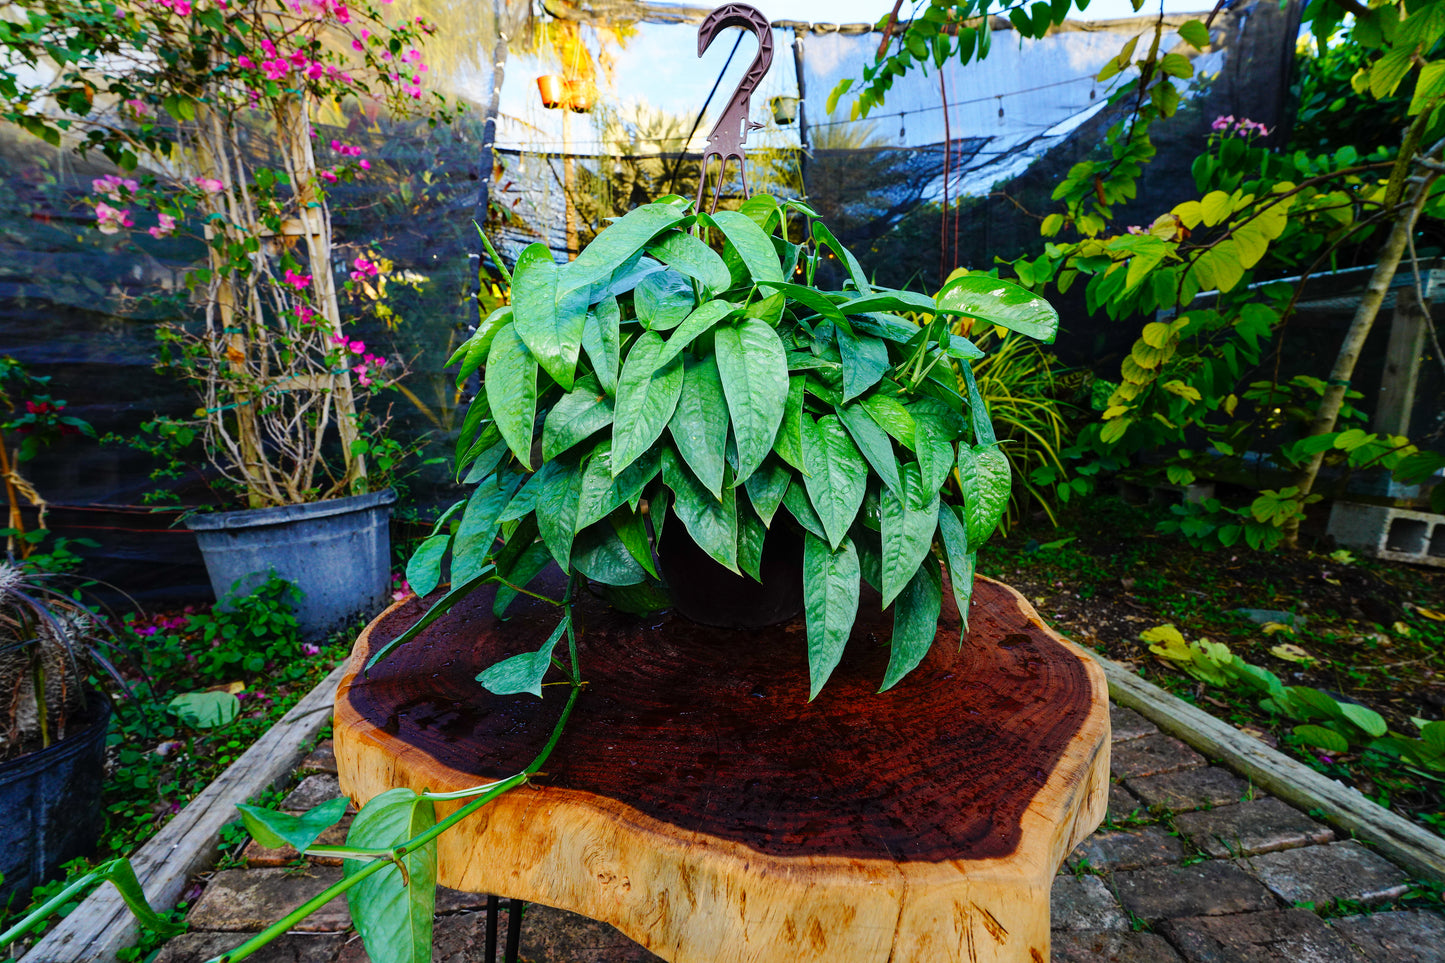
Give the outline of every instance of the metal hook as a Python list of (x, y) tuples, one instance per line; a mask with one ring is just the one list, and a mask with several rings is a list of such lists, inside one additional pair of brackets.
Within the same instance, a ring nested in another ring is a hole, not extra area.
[(714, 9), (703, 21), (698, 31), (698, 57), (702, 56), (719, 33), (729, 27), (737, 27), (754, 32), (759, 44), (758, 52), (708, 136), (700, 167), (696, 209), (701, 211), (703, 195), (708, 181), (707, 168), (710, 157), (718, 157), (720, 164), (717, 186), (709, 213), (715, 211), (722, 191), (728, 160), (737, 160), (744, 199), (750, 194), (746, 180), (744, 146), (749, 132), (765, 126), (750, 121), (751, 96), (768, 72), (773, 58), (773, 41), (770, 22), (759, 10), (746, 4), (730, 3)]

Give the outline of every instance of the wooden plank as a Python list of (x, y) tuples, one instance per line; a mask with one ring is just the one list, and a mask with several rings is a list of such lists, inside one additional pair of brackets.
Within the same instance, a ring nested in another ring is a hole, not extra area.
[(1379, 851), (1420, 878), (1445, 881), (1445, 839), (1376, 804), (1355, 789), (1334, 781), (1148, 682), (1128, 668), (1090, 652), (1104, 667), (1112, 699), (1119, 705), (1134, 709), (1163, 729), (1213, 759), (1217, 759), (1268, 792), (1304, 810), (1314, 811), (1334, 826), (1373, 845)]
[(1373, 431), (1395, 435), (1409, 435), (1421, 360), (1423, 355), (1428, 314), (1414, 286), (1400, 288), (1392, 318), (1385, 361), (1375, 414), (1371, 427)]
[[(151, 904), (161, 912), (174, 906), (191, 876), (210, 867), (216, 856), (221, 828), (238, 818), (236, 808), (294, 770), (309, 744), (330, 719), (335, 693), (345, 671), (345, 665), (336, 668), (131, 858), (134, 868)], [(21, 963), (111, 963), (119, 950), (136, 943), (137, 924), (112, 885), (102, 885), (22, 958)]]

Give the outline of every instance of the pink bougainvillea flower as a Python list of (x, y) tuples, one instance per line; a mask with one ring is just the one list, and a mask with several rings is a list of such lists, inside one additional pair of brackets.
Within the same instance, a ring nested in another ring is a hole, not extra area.
[(301, 274), (287, 267), (284, 277), (284, 283), (292, 286), (299, 291), (304, 291), (312, 284), (312, 276), (307, 274)]
[(360, 161), (359, 165), (362, 170), (370, 170), (371, 166), (368, 160), (364, 159)]
[(224, 184), (219, 180), (214, 178), (198, 177), (195, 180), (196, 185), (206, 192), (211, 194), (220, 193), (224, 188)]
[(165, 213), (160, 213), (158, 217), (159, 224), (148, 229), (148, 233), (154, 238), (159, 239), (169, 236), (174, 230), (176, 221), (174, 217)]
[(366, 349), (364, 342), (357, 340), (349, 343), (348, 347), (351, 352), (358, 355), (364, 354)]
[(309, 643), (303, 643), (302, 648), (303, 655), (315, 657), (321, 653), (321, 649), (316, 645)]
[(345, 345), (349, 342), (347, 336), (343, 334), (336, 334), (329, 339), (330, 343), (336, 345)]
[(318, 176), (323, 180), (331, 184), (337, 183), (339, 179), (336, 173), (329, 169), (320, 169), (318, 172)]
[(128, 210), (118, 209), (101, 201), (96, 206), (95, 211), (97, 219), (97, 226), (101, 233), (109, 235), (115, 234), (123, 227), (131, 227), (134, 223)]
[(354, 270), (351, 272), (350, 276), (353, 281), (363, 281), (367, 278), (377, 276), (379, 271), (378, 266), (363, 256), (358, 256), (353, 263)]
[(1220, 115), (1211, 123), (1211, 129), (1217, 131), (1226, 129), (1232, 126), (1236, 119), (1231, 115)]

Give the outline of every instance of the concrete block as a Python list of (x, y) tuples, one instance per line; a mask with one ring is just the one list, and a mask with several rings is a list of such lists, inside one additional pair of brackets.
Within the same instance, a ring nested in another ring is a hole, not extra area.
[(1445, 567), (1445, 516), (1425, 512), (1338, 500), (1333, 503), (1327, 532), (1342, 546), (1360, 551), (1368, 555), (1386, 560)]

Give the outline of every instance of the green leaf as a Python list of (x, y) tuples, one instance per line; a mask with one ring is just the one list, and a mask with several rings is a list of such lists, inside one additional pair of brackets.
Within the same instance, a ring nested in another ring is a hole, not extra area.
[(340, 822), (350, 801), (343, 796), (324, 802), (300, 815), (244, 804), (236, 805), (247, 831), (262, 846), (273, 849), (289, 846), (300, 853), (308, 849), (326, 830)]
[(737, 546), (738, 564), (743, 573), (757, 581), (762, 582), (761, 567), (763, 550), (767, 529), (745, 497), (737, 501), (737, 517), (738, 523)]
[(835, 409), (844, 426), (873, 470), (890, 489), (897, 491), (900, 485), (897, 459), (888, 436), (866, 413), (857, 403)]
[(236, 695), (223, 691), (200, 691), (184, 693), (176, 696), (167, 703), (167, 709), (174, 714), (188, 727), (201, 729), (214, 728), (228, 724), (235, 719), (239, 712), (240, 705)]
[(922, 485), (925, 491), (939, 491), (953, 471), (955, 455), (951, 441), (956, 434), (947, 423), (942, 412), (918, 405), (913, 412), (915, 424), (914, 445), (921, 472)]
[(809, 532), (804, 537), (804, 584), (810, 682), (809, 701), (816, 697), (838, 664), (856, 618), (860, 589), (860, 573), (858, 555), (851, 539), (846, 539), (835, 549)]
[(687, 359), (682, 390), (669, 426), (676, 448), (698, 479), (716, 498), (721, 499), (729, 425), (726, 402), (715, 356), (708, 355), (698, 360)]
[(915, 292), (886, 289), (874, 294), (848, 300), (838, 305), (838, 310), (847, 315), (863, 315), (881, 312), (898, 312), (907, 313), (922, 312), (932, 314), (938, 309), (933, 298)]
[(798, 470), (803, 470), (801, 431), (805, 384), (805, 376), (790, 377), (783, 416), (775, 442), (774, 449), (783, 460)]
[(542, 439), (542, 456), (546, 461), (551, 459), (611, 424), (613, 420), (613, 403), (603, 391), (596, 375), (589, 373), (575, 382), (573, 390), (560, 398), (546, 415)]
[(906, 406), (893, 397), (885, 395), (874, 394), (863, 397), (860, 403), (871, 418), (892, 437), (907, 448), (912, 449), (915, 443), (916, 426), (914, 418)]
[[(358, 881), (348, 892), (348, 907), (370, 958), (388, 963), (430, 963), (436, 888), (436, 841), (432, 841), (401, 858), (407, 870), (406, 884), (395, 864)], [(369, 849), (391, 848), (419, 835), (436, 824), (434, 805), (407, 788), (396, 788), (380, 794), (367, 803), (354, 819), (347, 837), (347, 846)], [(343, 873), (350, 877), (364, 866), (360, 860), (344, 860)]]
[(744, 482), (772, 449), (782, 422), (790, 387), (785, 351), (776, 331), (764, 322), (756, 319), (745, 319), (740, 322), (717, 328), (715, 335), (717, 364), (732, 423), (738, 453), (737, 482)]
[(480, 482), (469, 500), (453, 541), (451, 574), (452, 582), (458, 584), (467, 582), (479, 575), (487, 567), (497, 533), (501, 514), (516, 487), (518, 479), (512, 478), (505, 485), (494, 475)]
[(826, 532), (829, 545), (835, 550), (841, 544), (861, 506), (866, 488), (868, 472), (867, 464), (837, 416), (827, 415), (815, 421), (805, 414), (802, 421), (802, 443), (804, 467), (807, 473), (805, 483), (810, 500)]
[(968, 629), (969, 607), (974, 585), (976, 555), (969, 547), (966, 531), (953, 506), (940, 502), (938, 516), (938, 529), (944, 549), (952, 593), (960, 616), (962, 632), (966, 633)]
[(406, 579), (418, 597), (425, 597), (437, 588), (441, 579), (441, 566), (452, 537), (449, 532), (443, 532), (426, 538), (412, 555), (406, 566)]
[[(484, 581), (495, 576), (491, 569), (487, 569), (467, 583), (454, 584), (444, 595), (432, 603), (422, 617), (410, 625), (404, 632), (387, 642), (370, 656), (364, 669), (368, 671), (380, 663), (394, 651), (412, 640), (426, 628)], [(530, 520), (523, 525), (532, 525), (535, 532), (534, 523)]]
[(496, 425), (513, 453), (525, 468), (532, 470), (531, 451), (536, 410), (538, 363), (516, 332), (512, 323), (497, 333), (489, 352), (483, 385)]
[(492, 341), (497, 333), (504, 325), (512, 320), (513, 314), (510, 305), (505, 305), (492, 311), (476, 330), (453, 354), (442, 367), (448, 368), (461, 361), (461, 367), (455, 380), (459, 389), (469, 377), (484, 363)]
[(503, 660), (489, 667), (476, 676), (476, 680), (486, 689), (496, 695), (510, 695), (529, 693), (541, 699), (542, 694), (542, 681), (551, 665), (552, 652), (570, 625), (569, 617), (564, 615), (554, 630), (538, 650), (521, 653)]
[(660, 472), (660, 454), (656, 449), (650, 450), (614, 478), (611, 471), (611, 442), (602, 442), (594, 451), (584, 470), (575, 525), (579, 530), (607, 516), (621, 505), (629, 503), (636, 505), (646, 484)]
[(690, 346), (697, 338), (723, 319), (738, 311), (738, 305), (719, 300), (713, 300), (705, 303), (692, 312), (669, 336), (665, 347), (658, 360), (659, 365), (665, 363)]
[(1178, 28), (1179, 37), (1197, 49), (1202, 50), (1209, 46), (1210, 42), (1209, 31), (1205, 24), (1198, 20), (1188, 20)]
[(695, 279), (700, 283), (704, 297), (709, 297), (725, 291), (731, 284), (731, 276), (723, 259), (702, 241), (682, 231), (670, 232), (647, 248), (648, 253), (674, 270)]
[(571, 549), (576, 530), (575, 522), (579, 505), (583, 473), (580, 467), (564, 465), (559, 462), (549, 462), (557, 468), (550, 474), (546, 483), (537, 493), (535, 515), (539, 531), (551, 554), (564, 572), (569, 571)]
[(969, 544), (975, 552), (995, 530), (1008, 505), (1011, 483), (1010, 467), (1007, 457), (995, 446), (970, 446), (960, 443), (958, 453), (958, 464), (961, 488), (965, 501), (964, 509)]
[[(634, 508), (616, 511), (609, 518), (609, 522), (618, 539), (632, 558), (653, 578), (659, 578), (654, 562), (646, 524), (641, 513)], [(635, 584), (634, 581), (622, 584)]]
[(590, 310), (584, 323), (582, 338), (582, 346), (588, 357), (601, 386), (610, 395), (616, 394), (620, 363), (620, 309), (616, 297), (607, 297)]
[[(936, 635), (942, 600), (939, 568), (931, 559), (916, 570), (894, 605), (894, 626), (891, 641), (890, 659), (880, 691), (888, 690), (916, 667), (928, 653)], [(883, 575), (887, 579), (886, 566)]]
[(781, 265), (776, 251), (768, 235), (751, 219), (744, 214), (734, 211), (720, 211), (712, 215), (699, 215), (699, 223), (710, 223), (722, 232), (745, 266), (754, 284), (766, 281), (783, 281)]
[(789, 486), (783, 497), (783, 504), (801, 528), (820, 539), (826, 539), (827, 537), (821, 522), (812, 507), (807, 492), (799, 479), (794, 478), (790, 482)]
[(1330, 729), (1311, 724), (1295, 726), (1292, 733), (1304, 744), (1340, 754), (1349, 750), (1349, 743), (1342, 735)]
[(672, 271), (657, 271), (639, 281), (634, 293), (634, 304), (638, 319), (650, 330), (662, 331), (674, 328), (693, 312), (696, 301), (691, 281), (683, 275)]
[(1422, 64), (1409, 109), (1410, 116), (1420, 113), (1445, 94), (1445, 61), (1437, 61)]
[(831, 299), (813, 288), (779, 279), (758, 281), (758, 285), (766, 290), (775, 291), (785, 294), (788, 298), (816, 312), (841, 327), (849, 325), (847, 317)]
[(745, 487), (752, 504), (765, 526), (771, 526), (772, 519), (785, 494), (792, 479), (792, 474), (785, 465), (775, 458), (769, 458), (746, 480)]
[(517, 259), (512, 289), (513, 327), (542, 368), (565, 390), (571, 390), (587, 312), (587, 290), (564, 292), (558, 289), (559, 268), (548, 248), (539, 242), (527, 247)]
[(601, 231), (596, 237), (565, 270), (560, 280), (559, 289), (577, 289), (586, 288), (611, 276), (615, 270), (641, 251), (655, 236), (674, 226), (686, 216), (683, 211), (666, 203), (651, 203), (636, 208)]
[(655, 332), (644, 332), (632, 346), (622, 369), (614, 411), (611, 467), (615, 477), (653, 444), (671, 419), (683, 386), (683, 366), (677, 358), (659, 367), (658, 362), (664, 348), (662, 338)]
[(886, 489), (880, 493), (882, 551), (883, 607), (890, 605), (908, 583), (929, 552), (938, 522), (939, 493), (927, 493), (922, 490), (921, 475), (918, 464), (910, 461), (901, 466), (901, 491), (897, 493)]
[(1380, 714), (1362, 705), (1341, 702), (1340, 708), (1345, 718), (1371, 737), (1376, 738), (1384, 736), (1387, 731), (1387, 724)]
[(740, 574), (737, 563), (737, 527), (736, 488), (725, 488), (721, 501), (711, 495), (669, 448), (662, 451), (662, 472), (664, 482), (674, 494), (672, 509), (699, 547), (708, 555), (733, 572)]
[(820, 247), (826, 246), (841, 260), (847, 269), (850, 278), (860, 294), (867, 296), (873, 292), (860, 263), (834, 236), (821, 220), (812, 221), (812, 232), (815, 243)]
[(493, 613), (499, 618), (504, 618), (511, 604), (520, 595), (516, 588), (525, 588), (547, 565), (552, 559), (550, 551), (543, 541), (535, 541), (524, 545), (510, 568), (503, 568), (499, 561), (498, 568), (501, 582), (510, 583), (498, 586), (493, 605)]
[(938, 308), (960, 313), (1025, 334), (1046, 343), (1053, 343), (1058, 329), (1058, 313), (1047, 301), (1015, 282), (980, 274), (962, 275), (946, 284), (937, 297)]
[(879, 382), (889, 366), (887, 346), (880, 340), (868, 335), (859, 336), (839, 326), (835, 326), (836, 338), (843, 369), (843, 399), (845, 404)]

